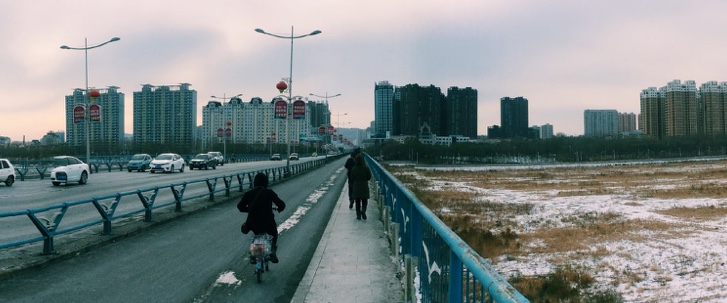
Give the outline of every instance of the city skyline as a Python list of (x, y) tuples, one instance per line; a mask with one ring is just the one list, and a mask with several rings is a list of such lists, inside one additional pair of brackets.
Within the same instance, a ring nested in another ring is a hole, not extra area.
[[(702, 82), (727, 80), (720, 54), (725, 44), (720, 37), (727, 31), (720, 13), (727, 5), (719, 0), (688, 3), (681, 1), (630, 1), (590, 2), (568, 1), (462, 1), (455, 5), (442, 1), (372, 1), (342, 4), (324, 1), (259, 3), (171, 1), (107, 3), (86, 0), (66, 3), (52, 1), (5, 3), (0, 27), (7, 47), (0, 50), (3, 75), (0, 87), (0, 134), (15, 141), (39, 139), (49, 131), (65, 131), (64, 98), (76, 88), (84, 88), (84, 52), (64, 50), (59, 46), (82, 47), (87, 37), (89, 46), (119, 36), (119, 41), (88, 51), (89, 87), (101, 88), (115, 86), (126, 95), (125, 133), (133, 133), (132, 92), (140, 90), (143, 84), (172, 85), (189, 82), (197, 92), (197, 125), (201, 120), (201, 108), (215, 96), (232, 96), (242, 93), (245, 102), (256, 96), (268, 100), (279, 94), (274, 85), (289, 74), (291, 42), (256, 33), (255, 28), (286, 37), (294, 26), (296, 36), (321, 30), (322, 34), (295, 40), (293, 56), (293, 94), (320, 101), (308, 95), (342, 95), (329, 100), (331, 115), (343, 114), (340, 121), (351, 127), (366, 129), (374, 119), (374, 92), (371, 85), (384, 80), (397, 85), (411, 84), (468, 87), (478, 90), (478, 135), (487, 135), (487, 127), (499, 124), (499, 98), (523, 96), (529, 100), (529, 125), (552, 124), (554, 132), (582, 136), (584, 109), (611, 109), (639, 114), (639, 93), (646, 88), (677, 79)], [(302, 18), (312, 14), (326, 18)]]

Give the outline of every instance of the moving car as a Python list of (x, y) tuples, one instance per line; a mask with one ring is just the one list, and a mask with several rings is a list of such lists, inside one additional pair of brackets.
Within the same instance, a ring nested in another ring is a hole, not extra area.
[(281, 155), (276, 153), (277, 154), (273, 154), (270, 158), (270, 160), (275, 161), (282, 161), (282, 159)]
[(173, 153), (165, 153), (158, 155), (155, 159), (151, 161), (150, 166), (150, 172), (154, 173), (158, 171), (163, 172), (172, 172), (179, 169), (179, 172), (183, 172), (186, 164), (184, 159), (180, 155)]
[(128, 172), (130, 172), (134, 170), (136, 170), (140, 172), (145, 172), (148, 167), (149, 169), (151, 162), (153, 159), (150, 155), (146, 154), (135, 154), (130, 160), (127, 165)]
[(216, 160), (217, 165), (219, 165), (223, 166), (224, 164), (224, 156), (222, 153), (218, 152), (208, 152), (207, 154)]
[(206, 170), (211, 167), (211, 168), (216, 169), (217, 163), (217, 159), (208, 154), (197, 154), (189, 163), (189, 169), (191, 170), (194, 168), (202, 169), (203, 168)]
[(14, 167), (10, 161), (6, 159), (0, 159), (0, 182), (4, 182), (6, 186), (12, 186), (14, 182), (15, 178), (15, 171)]
[(67, 184), (70, 182), (77, 182), (80, 184), (86, 184), (90, 173), (89, 165), (75, 157), (69, 156), (57, 156), (53, 158), (54, 167), (50, 173), (50, 179), (53, 185), (57, 186), (62, 183)]
[(289, 159), (292, 160), (299, 160), (299, 156), (298, 153), (291, 153)]

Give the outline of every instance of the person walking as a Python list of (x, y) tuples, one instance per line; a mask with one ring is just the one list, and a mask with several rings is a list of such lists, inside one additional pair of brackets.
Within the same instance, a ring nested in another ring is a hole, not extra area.
[(360, 155), (361, 150), (362, 149), (358, 148), (351, 152), (351, 153), (344, 166), (346, 168), (347, 172), (348, 189), (349, 203), (349, 209), (352, 209), (354, 204), (354, 200), (352, 191), (353, 189), (351, 182), (351, 170), (355, 165), (355, 158), (359, 153)]
[(239, 212), (247, 212), (246, 227), (256, 235), (266, 233), (272, 236), (272, 251), (270, 258), (273, 263), (278, 263), (278, 259), (276, 254), (277, 248), (278, 233), (272, 206), (275, 204), (279, 213), (285, 209), (286, 205), (273, 190), (267, 188), (269, 182), (267, 174), (261, 173), (257, 173), (254, 178), (253, 183), (254, 188), (244, 194), (237, 206)]
[(357, 220), (363, 219), (367, 220), (366, 212), (370, 195), (369, 184), (367, 183), (371, 180), (372, 174), (365, 162), (364, 156), (362, 154), (358, 154), (355, 158), (355, 164), (351, 170), (349, 179), (351, 183), (353, 197), (355, 202)]

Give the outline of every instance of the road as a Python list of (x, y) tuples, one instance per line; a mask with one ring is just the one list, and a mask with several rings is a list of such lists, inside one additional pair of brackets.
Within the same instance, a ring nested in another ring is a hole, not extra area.
[(265, 274), (261, 284), (257, 284), (253, 275), (254, 265), (249, 264), (246, 255), (250, 237), (239, 233), (239, 226), (246, 216), (235, 209), (236, 201), (226, 202), (159, 225), (150, 230), (61, 261), (51, 263), (44, 267), (25, 271), (0, 283), (0, 301), (5, 302), (253, 302), (289, 302), (303, 276), (327, 223), (345, 181), (342, 167), (345, 159), (339, 160), (272, 187), (288, 205), (285, 211), (277, 215), (280, 230), (279, 251), (280, 264), (271, 264), (271, 271)]

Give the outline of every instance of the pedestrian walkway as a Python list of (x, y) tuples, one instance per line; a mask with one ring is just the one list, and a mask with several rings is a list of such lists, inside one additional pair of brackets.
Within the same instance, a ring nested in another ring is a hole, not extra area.
[(392, 257), (388, 240), (381, 219), (378, 201), (371, 199), (366, 213), (369, 220), (356, 220), (355, 209), (349, 209), (348, 193), (348, 185), (345, 185), (322, 237), (305, 274), (291, 302), (297, 303), (308, 302), (369, 302), (373, 303), (386, 302), (404, 302), (404, 293), (401, 281), (398, 277), (401, 270)]

